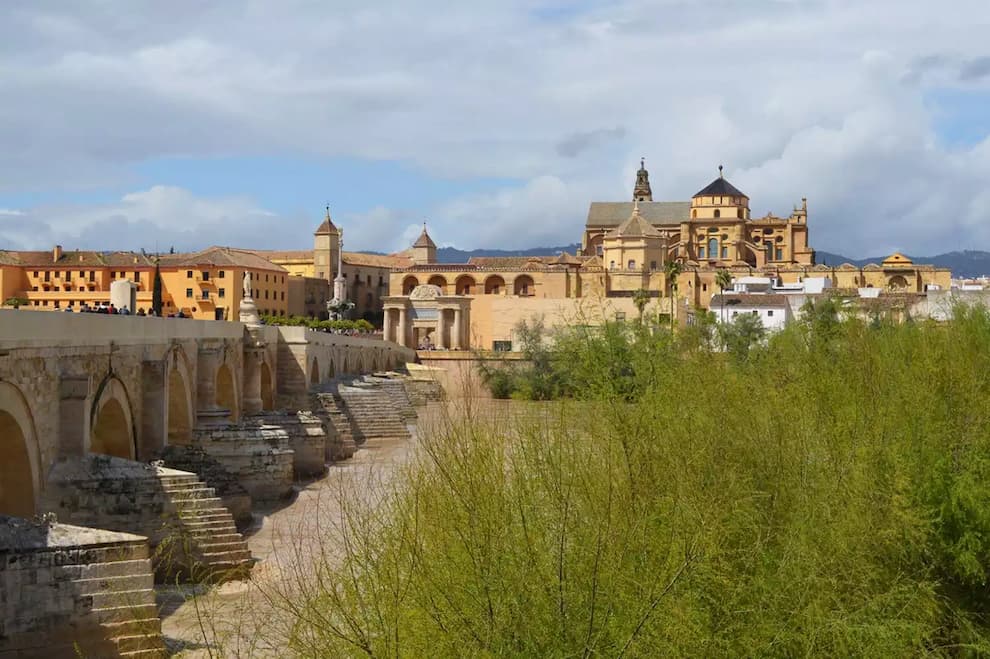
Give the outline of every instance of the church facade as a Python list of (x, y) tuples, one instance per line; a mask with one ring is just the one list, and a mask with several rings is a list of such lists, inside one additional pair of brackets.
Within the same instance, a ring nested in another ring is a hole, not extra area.
[(437, 263), (435, 244), (425, 229), (412, 248), (403, 253), (412, 263), (391, 269), (388, 296), (383, 298), (385, 337), (411, 347), (511, 350), (514, 329), (520, 321), (540, 316), (549, 324), (594, 324), (606, 319), (635, 317), (645, 296), (651, 315), (673, 315), (675, 322), (684, 323), (698, 310), (710, 308), (713, 297), (721, 292), (716, 277), (724, 270), (734, 279), (765, 277), (777, 290), (799, 291), (804, 280), (849, 293), (861, 289), (877, 289), (884, 294), (923, 295), (926, 291), (950, 288), (950, 271), (916, 264), (896, 253), (879, 264), (829, 266), (817, 264), (809, 240), (808, 202), (805, 197), (786, 217), (772, 214), (751, 218), (749, 197), (725, 179), (720, 166), (718, 177), (686, 201), (654, 201), (645, 162), (641, 162), (629, 202), (591, 202), (577, 253), (529, 257), (473, 258), (463, 264)]

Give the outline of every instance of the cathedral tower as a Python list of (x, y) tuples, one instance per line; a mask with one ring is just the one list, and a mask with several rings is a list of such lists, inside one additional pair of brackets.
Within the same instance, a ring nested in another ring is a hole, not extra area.
[(325, 218), (314, 234), (314, 248), (313, 252), (314, 264), (314, 276), (332, 282), (337, 273), (336, 269), (340, 259), (340, 232), (332, 222), (328, 205)]
[(414, 264), (430, 264), (436, 262), (436, 246), (434, 242), (428, 234), (425, 223), (424, 222), (423, 231), (410, 250), (410, 256)]
[(641, 166), (637, 173), (636, 183), (634, 188), (633, 201), (640, 202), (653, 201), (648, 172), (645, 168), (645, 159), (641, 159)]

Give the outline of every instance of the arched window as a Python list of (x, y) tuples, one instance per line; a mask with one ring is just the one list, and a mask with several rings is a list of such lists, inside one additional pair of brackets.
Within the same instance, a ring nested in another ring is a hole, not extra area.
[(714, 217), (716, 218), (720, 218), (720, 211), (719, 209), (715, 209), (714, 213)]
[(635, 270), (636, 268), (636, 264), (635, 260), (630, 259), (627, 264), (628, 271), (629, 270)]
[(692, 218), (697, 218), (697, 210), (692, 210)]
[(718, 258), (719, 251), (718, 242), (717, 238), (711, 238), (708, 242), (708, 250), (709, 258), (712, 259)]
[(609, 268), (610, 270), (614, 270), (615, 268), (615, 262), (613, 259), (609, 264)]

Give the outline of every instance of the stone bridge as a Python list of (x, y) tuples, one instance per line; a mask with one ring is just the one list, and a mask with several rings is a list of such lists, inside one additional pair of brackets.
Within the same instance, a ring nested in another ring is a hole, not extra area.
[[(125, 579), (141, 580), (152, 566), (158, 576), (216, 580), (221, 570), (250, 570), (250, 556), (234, 522), (250, 511), (250, 500), (283, 496), (300, 470), (299, 459), (310, 449), (310, 471), (321, 470), (331, 452), (333, 424), (321, 423), (311, 412), (314, 391), (335, 378), (394, 370), (415, 359), (414, 351), (379, 339), (320, 333), (297, 327), (249, 327), (234, 322), (0, 310), (0, 587), (32, 582), (37, 602), (28, 594), (0, 601), (0, 656), (32, 656), (32, 644), (61, 634), (57, 615), (21, 621), (25, 607), (52, 605), (52, 592), (65, 591), (65, 581), (79, 586), (78, 594)], [(100, 529), (100, 536), (79, 527), (79, 550), (90, 537), (99, 537), (100, 551), (117, 541), (130, 558), (97, 586), (78, 576), (105, 568), (82, 564), (77, 571), (56, 570), (44, 552), (67, 552), (76, 526)], [(135, 645), (136, 656), (161, 656), (160, 643), (126, 639), (148, 638), (145, 632), (116, 637), (108, 647), (107, 619), (121, 624), (116, 606), (98, 607), (96, 599), (84, 616), (100, 629), (92, 646), (100, 656), (131, 656), (128, 643)], [(5, 556), (20, 551), (34, 558), (17, 563), (32, 573), (18, 576)], [(155, 615), (130, 620), (128, 631), (154, 624)], [(152, 554), (140, 554), (142, 538), (149, 538)], [(42, 645), (39, 656), (58, 656), (50, 645)], [(57, 523), (38, 521), (45, 513), (56, 513)], [(201, 575), (189, 574), (195, 565), (212, 569)], [(160, 549), (170, 547), (167, 561)]]

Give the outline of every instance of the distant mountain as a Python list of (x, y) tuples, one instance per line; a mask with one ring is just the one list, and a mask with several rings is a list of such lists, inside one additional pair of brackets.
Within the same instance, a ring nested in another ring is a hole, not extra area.
[(504, 257), (558, 255), (562, 251), (566, 251), (572, 254), (581, 247), (579, 243), (557, 247), (542, 247), (520, 250), (479, 249), (466, 251), (451, 247), (437, 248), (437, 260), (441, 263), (465, 263), (472, 257)]
[[(928, 257), (905, 255), (917, 264), (929, 264), (950, 269), (954, 277), (967, 278), (973, 278), (985, 275), (990, 275), (990, 252), (973, 250), (965, 250), (946, 253)], [(816, 251), (816, 263), (836, 266), (847, 263), (857, 266), (862, 266), (868, 263), (881, 263), (886, 256), (875, 257), (864, 259), (852, 259), (840, 255), (822, 251)]]

